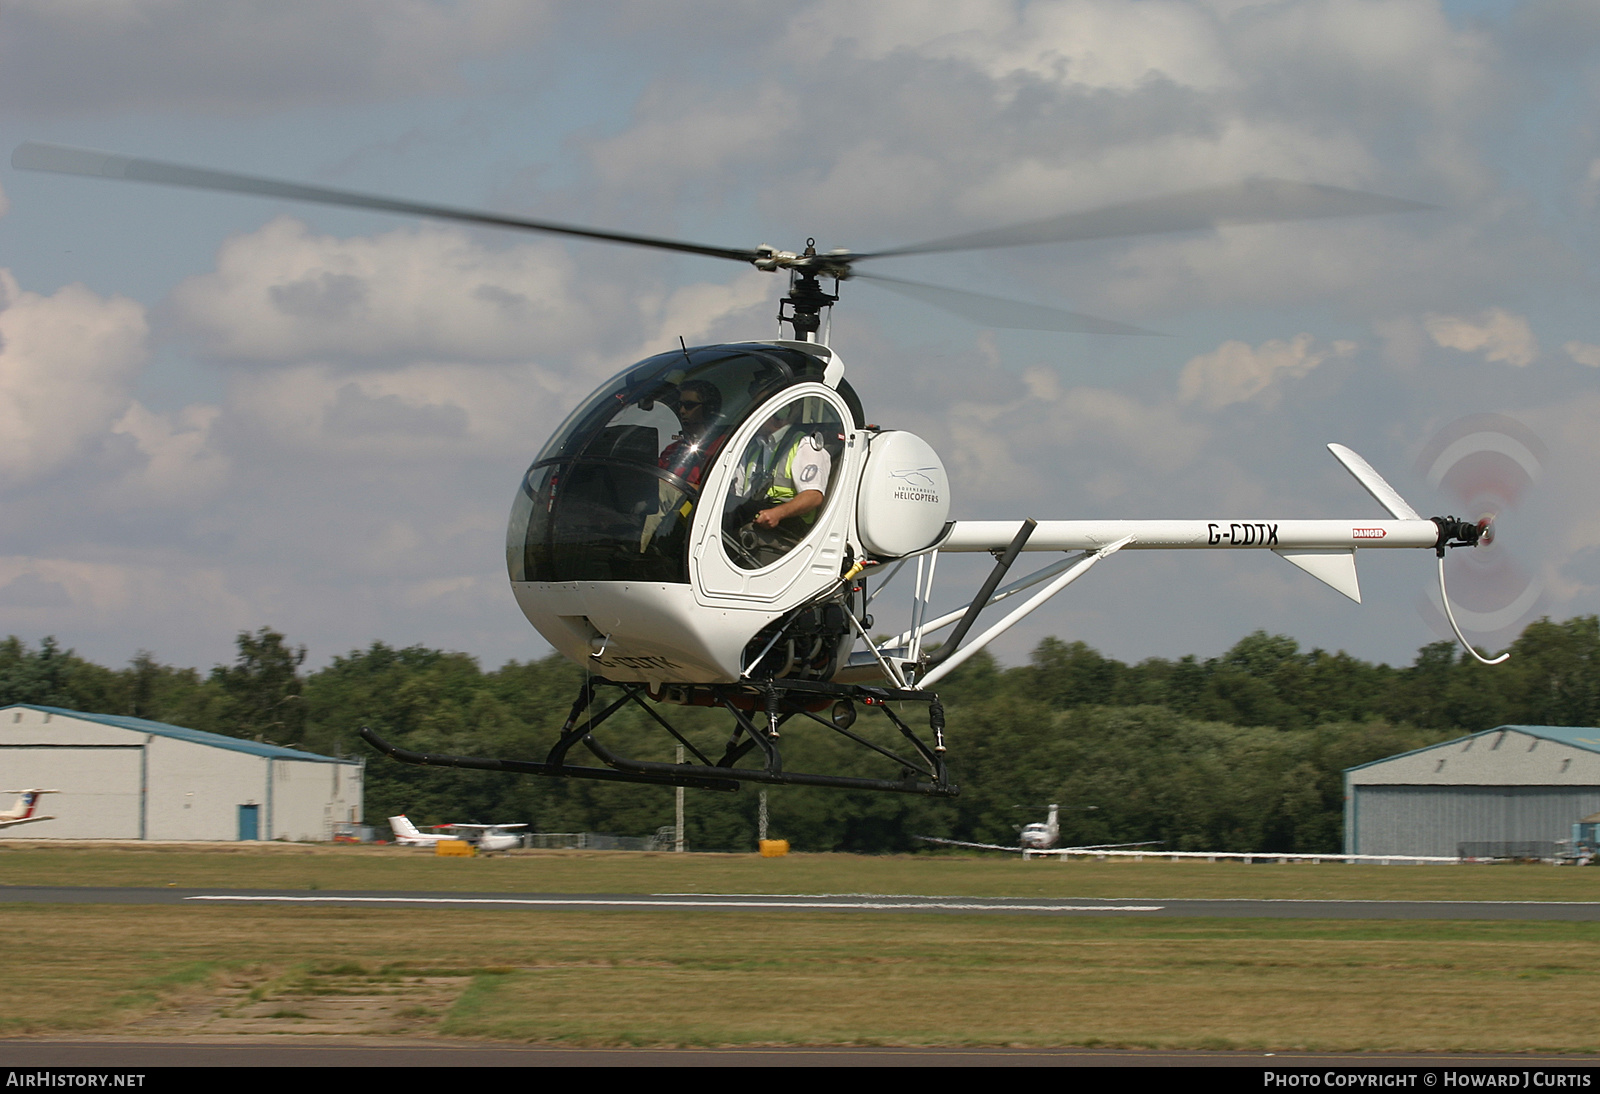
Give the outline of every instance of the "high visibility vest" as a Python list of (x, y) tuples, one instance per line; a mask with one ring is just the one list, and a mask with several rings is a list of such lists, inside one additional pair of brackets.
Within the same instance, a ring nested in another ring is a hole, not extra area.
[[(794, 462), (800, 446), (810, 434), (787, 427), (774, 448), (775, 452), (780, 445), (786, 450), (782, 460), (777, 460), (771, 469), (771, 482), (765, 492), (766, 499), (776, 505), (792, 500), (799, 495), (793, 475)], [(745, 470), (747, 483), (756, 484), (761, 471), (761, 457), (762, 451), (759, 447), (756, 454), (747, 464)], [(800, 516), (806, 524), (814, 523), (817, 513), (815, 509)]]

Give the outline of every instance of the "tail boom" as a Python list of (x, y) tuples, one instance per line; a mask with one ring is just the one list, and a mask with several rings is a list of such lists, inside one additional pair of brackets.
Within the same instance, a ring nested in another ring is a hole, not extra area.
[[(1093, 551), (1131, 536), (1123, 550), (1190, 549), (1345, 550), (1373, 548), (1436, 548), (1441, 545), (1442, 529), (1434, 520), (1277, 520), (1220, 518), (1195, 520), (1040, 521), (1024, 545), (1024, 551)], [(1021, 528), (1022, 521), (959, 521), (940, 545), (940, 551), (976, 553), (1004, 550)]]

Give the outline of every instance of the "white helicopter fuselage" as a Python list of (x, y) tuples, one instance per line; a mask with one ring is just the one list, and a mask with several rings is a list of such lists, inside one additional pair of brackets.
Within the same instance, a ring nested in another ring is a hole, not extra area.
[[(725, 549), (718, 519), (696, 520), (689, 533), (688, 582), (513, 582), (514, 595), (527, 618), (558, 651), (614, 680), (659, 683), (736, 683), (745, 666), (740, 659), (754, 635), (793, 607), (838, 584), (851, 534), (854, 499), (870, 435), (855, 429), (845, 437), (842, 464), (836, 469), (834, 489), (811, 531), (800, 544), (775, 564), (754, 570), (739, 567)], [(743, 451), (762, 423), (760, 414), (729, 437), (723, 458), (706, 475), (702, 498), (725, 496), (739, 467), (732, 455)], [(838, 399), (836, 393), (820, 383), (786, 389), (784, 396)]]
[[(816, 343), (749, 343), (753, 352), (774, 347), (797, 351), (818, 361), (816, 379), (799, 378), (750, 403), (720, 439), (717, 457), (705, 468), (698, 492), (683, 505), (689, 515), (680, 580), (518, 581), (519, 553), (532, 554), (525, 501), (514, 514), (509, 542), (514, 594), (526, 617), (560, 653), (610, 679), (665, 684), (738, 683), (750, 667), (751, 641), (764, 627), (837, 588), (851, 561), (866, 559), (859, 504), (873, 451), (906, 444), (907, 436), (862, 428), (838, 384), (844, 369), (836, 354)], [(823, 503), (799, 540), (776, 560), (756, 565), (730, 542), (730, 521), (724, 515), (738, 495), (745, 456), (776, 413), (803, 406), (808, 420), (830, 423), (831, 475)], [(909, 502), (929, 544), (945, 529), (950, 491), (941, 465)], [(679, 497), (660, 500), (648, 492), (634, 501), (634, 519), (641, 531), (601, 549), (629, 553)], [(665, 451), (674, 421), (656, 428), (643, 421), (628, 423), (636, 430), (653, 429), (655, 451)], [(546, 480), (540, 499), (552, 511), (562, 504), (561, 487)], [(583, 460), (559, 468), (550, 478), (580, 479)], [(612, 483), (607, 498), (629, 493), (628, 483)], [(634, 418), (660, 414), (660, 402), (646, 398), (651, 405)], [(558, 515), (552, 515), (550, 537), (562, 536)], [(932, 452), (916, 440), (907, 451)], [(913, 458), (914, 471), (929, 461)], [(607, 420), (621, 421), (625, 410)]]
[[(965, 613), (928, 618), (936, 556), (941, 553), (1000, 553), (1023, 538), (1019, 551), (1061, 553), (1069, 556), (997, 592), (990, 604), (1039, 583), (1044, 589), (920, 682), (929, 685), (1106, 557), (1121, 550), (1269, 550), (1359, 603), (1355, 558), (1358, 549), (1436, 547), (1442, 527), (1418, 516), (1355, 454), (1333, 445), (1334, 454), (1391, 513), (1390, 519), (1301, 520), (1224, 517), (1197, 520), (949, 521), (949, 479), (935, 450), (912, 434), (864, 426), (853, 409), (838, 355), (818, 343), (778, 341), (698, 348), (647, 360), (602, 387), (567, 422), (530, 469), (512, 518), (508, 547), (514, 594), (524, 614), (557, 651), (606, 679), (647, 684), (658, 694), (673, 685), (738, 684), (760, 675), (860, 682), (877, 679), (903, 687), (915, 682), (924, 638)], [(751, 528), (734, 516), (759, 440), (786, 414), (828, 441), (832, 468), (824, 499), (802, 535), (777, 558), (755, 560), (736, 541)], [(886, 642), (869, 642), (864, 585), (852, 585), (863, 566), (879, 566), (916, 560), (911, 629)], [(705, 375), (720, 380), (725, 420), (714, 441), (707, 434), (705, 466), (672, 466), (671, 452), (686, 436), (672, 400)], [(833, 641), (857, 652), (832, 658), (813, 641), (775, 659), (763, 635), (831, 598)], [(783, 357), (786, 379), (748, 382), (750, 397), (739, 403), (744, 378), (764, 355)], [(574, 579), (562, 578), (562, 550)]]

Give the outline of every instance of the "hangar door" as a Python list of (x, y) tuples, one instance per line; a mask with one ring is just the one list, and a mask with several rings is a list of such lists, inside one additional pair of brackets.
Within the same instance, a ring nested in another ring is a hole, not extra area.
[(1455, 857), (1462, 842), (1552, 841), (1570, 838), (1572, 822), (1600, 810), (1600, 787), (1359, 785), (1352, 788), (1354, 846), (1349, 853), (1442, 856)]
[(56, 819), (0, 829), (0, 838), (23, 839), (56, 838), (89, 839), (141, 839), (141, 776), (143, 747), (139, 745), (63, 746), (18, 745), (0, 747), (0, 785), (7, 789), (46, 788), (61, 792), (44, 798), (39, 811)]

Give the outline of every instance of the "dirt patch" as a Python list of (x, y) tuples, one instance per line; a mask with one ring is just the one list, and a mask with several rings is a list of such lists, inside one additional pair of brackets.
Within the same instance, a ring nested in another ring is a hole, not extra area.
[(473, 978), (472, 970), (372, 971), (353, 964), (234, 974), (204, 990), (194, 989), (124, 1028), (124, 1034), (156, 1038), (201, 1037), (249, 1037), (265, 1035), (395, 1035), (426, 1036), (433, 1033)]

